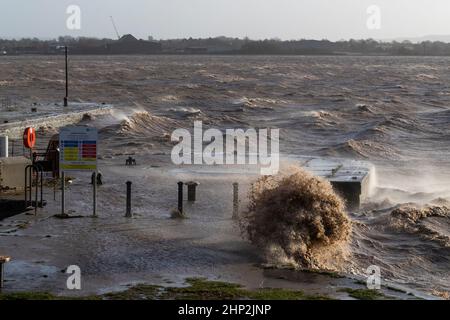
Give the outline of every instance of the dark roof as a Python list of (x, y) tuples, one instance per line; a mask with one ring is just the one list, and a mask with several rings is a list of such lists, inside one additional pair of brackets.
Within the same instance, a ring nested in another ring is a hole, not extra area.
[(133, 42), (138, 41), (138, 39), (134, 37), (134, 36), (130, 34), (127, 34), (123, 36), (119, 39), (119, 41), (124, 42)]

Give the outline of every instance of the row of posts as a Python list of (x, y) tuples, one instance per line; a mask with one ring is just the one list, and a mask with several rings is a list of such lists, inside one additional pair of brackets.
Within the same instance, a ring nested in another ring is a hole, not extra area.
[[(180, 181), (176, 184), (178, 184), (178, 205), (177, 209), (180, 214), (183, 214), (183, 199), (184, 199), (183, 195), (184, 185), (186, 184), (188, 188), (188, 202), (196, 202), (196, 190), (200, 183), (194, 182), (189, 182), (185, 183)], [(239, 209), (239, 183), (233, 183), (233, 214), (232, 216), (234, 220), (238, 217)], [(125, 217), (131, 218), (133, 216), (131, 208), (131, 192), (132, 182), (127, 180), (126, 185), (126, 212)]]
[[(199, 183), (193, 181), (185, 183), (181, 181), (177, 183), (178, 185), (178, 212), (183, 216), (183, 193), (184, 185), (187, 185), (188, 193), (188, 202), (196, 202), (196, 193)], [(103, 185), (101, 173), (93, 172), (91, 179), (91, 183), (93, 186), (93, 216), (96, 217), (97, 215), (96, 209), (97, 205), (96, 197), (97, 189), (97, 185)], [(133, 217), (131, 205), (132, 187), (132, 181), (126, 181), (126, 208), (125, 217), (129, 218)], [(232, 218), (235, 219), (238, 217), (239, 209), (239, 184), (235, 182), (233, 185), (233, 213)], [(65, 175), (62, 171), (61, 178), (61, 209), (63, 216), (65, 212)], [(54, 198), (56, 198), (56, 184), (55, 182), (54, 191)], [(41, 185), (42, 183), (42, 176), (41, 178)], [(42, 192), (42, 185), (41, 187), (41, 194)]]

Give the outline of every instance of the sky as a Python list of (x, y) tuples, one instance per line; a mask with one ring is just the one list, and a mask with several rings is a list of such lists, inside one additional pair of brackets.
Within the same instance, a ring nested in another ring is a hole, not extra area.
[[(450, 0), (444, 0), (119, 0), (0, 0), (0, 38), (36, 37), (46, 39), (55, 38), (62, 35), (116, 38), (110, 18), (112, 15), (121, 35), (130, 33), (139, 38), (147, 39), (150, 35), (157, 39), (225, 36), (256, 39), (279, 38), (284, 40), (297, 39), (327, 39), (331, 40), (371, 38), (378, 39), (412, 38), (430, 35), (450, 35)], [(80, 30), (68, 29), (66, 23), (69, 16), (66, 12), (68, 5), (76, 5), (81, 9)], [(366, 11), (372, 5), (379, 7), (379, 29), (368, 28), (367, 21), (373, 16)]]

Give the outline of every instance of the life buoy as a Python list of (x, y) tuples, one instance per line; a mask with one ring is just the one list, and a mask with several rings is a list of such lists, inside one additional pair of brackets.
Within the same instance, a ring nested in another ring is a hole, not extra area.
[(30, 149), (34, 147), (36, 142), (36, 134), (35, 130), (31, 127), (29, 127), (25, 129), (23, 136), (23, 143), (26, 148)]

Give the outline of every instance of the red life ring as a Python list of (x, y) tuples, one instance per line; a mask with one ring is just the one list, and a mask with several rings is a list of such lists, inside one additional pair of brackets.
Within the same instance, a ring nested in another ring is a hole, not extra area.
[(35, 130), (31, 127), (29, 127), (25, 129), (23, 136), (23, 143), (26, 148), (30, 149), (34, 147), (36, 142), (36, 134)]

